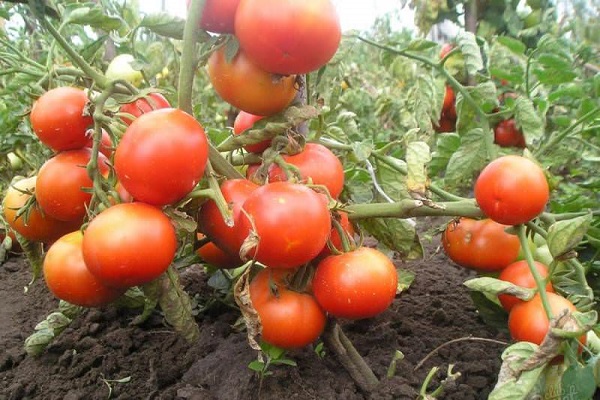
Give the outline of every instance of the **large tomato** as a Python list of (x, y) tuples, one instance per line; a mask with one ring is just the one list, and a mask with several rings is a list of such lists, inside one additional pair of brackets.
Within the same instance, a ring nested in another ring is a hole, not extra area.
[(132, 122), (143, 114), (147, 113), (154, 110), (167, 108), (171, 108), (171, 106), (166, 98), (161, 93), (153, 92), (146, 97), (141, 98), (131, 103), (122, 104), (119, 111), (124, 114), (128, 114), (134, 117), (133, 119), (127, 115), (122, 115), (121, 120), (127, 125), (131, 125)]
[(125, 289), (117, 289), (109, 287), (100, 282), (88, 269), (83, 259), (82, 248), (83, 234), (79, 230), (61, 237), (51, 245), (44, 259), (43, 270), (46, 283), (51, 292), (58, 298), (73, 304), (86, 307), (97, 307), (110, 303), (123, 293)]
[(445, 90), (445, 94), (443, 102), (443, 107), (442, 112), (445, 117), (449, 119), (457, 119), (456, 108), (456, 97), (454, 91), (450, 85), (446, 85)]
[(458, 221), (452, 220), (447, 226), (442, 237), (443, 248), (450, 259), (461, 266), (482, 271), (498, 271), (515, 261), (519, 255), (520, 245), (519, 238), (504, 231), (508, 226), (497, 223), (490, 219), (478, 220), (462, 217)]
[[(240, 247), (244, 239), (239, 231), (239, 223), (232, 226), (227, 226), (216, 204), (213, 200), (209, 200), (201, 206), (198, 216), (199, 231), (203, 233), (220, 248), (231, 254), (239, 254)], [(231, 179), (223, 182), (220, 188), (225, 199), (231, 208), (233, 221), (237, 221), (242, 205), (248, 197), (259, 186), (246, 179)]]
[[(246, 131), (246, 130), (251, 129), (255, 122), (265, 117), (251, 114), (244, 111), (240, 111), (236, 117), (234, 122), (233, 131), (234, 135), (239, 135)], [(270, 140), (266, 140), (255, 144), (247, 145), (244, 148), (246, 151), (254, 153), (262, 153), (265, 149), (269, 147), (271, 142)]]
[(117, 204), (107, 209), (93, 219), (89, 224), (85, 232), (83, 240), (83, 254), (85, 262), (90, 272), (100, 280), (105, 285), (116, 288), (125, 288), (144, 284), (153, 280), (166, 271), (174, 257), (177, 246), (177, 239), (174, 227), (169, 219), (160, 209), (144, 203), (133, 202)]
[[(206, 0), (202, 12), (202, 16), (198, 24), (201, 29), (211, 32), (218, 33), (234, 33), (235, 14), (240, 0)], [(190, 0), (186, 0), (188, 9), (190, 5)]]
[[(312, 184), (325, 186), (333, 198), (338, 198), (343, 189), (344, 181), (344, 170), (341, 161), (327, 148), (321, 144), (307, 143), (302, 151), (294, 155), (284, 155), (283, 158), (285, 162), (298, 168), (301, 176), (301, 182), (306, 183), (310, 181)], [(269, 182), (283, 181), (287, 181), (287, 176), (284, 170), (276, 164), (272, 164), (269, 168)], [(257, 167), (247, 169), (248, 179), (256, 171)]]
[(241, 46), (251, 59), (268, 72), (284, 75), (309, 73), (322, 67), (333, 57), (339, 45), (341, 37), (341, 29), (339, 19), (334, 6), (330, 0), (241, 0), (236, 14), (235, 31)]
[(266, 116), (275, 114), (285, 109), (292, 101), (296, 95), (297, 91), (295, 86), (296, 76), (276, 76), (260, 68), (249, 59), (241, 49), (230, 62), (226, 59), (225, 49), (222, 48), (212, 53), (207, 64), (208, 75), (214, 89), (222, 99), (235, 107), (252, 114)]
[(258, 241), (253, 245), (249, 245), (247, 251), (248, 257), (253, 258), (267, 266), (274, 268), (296, 268), (308, 262), (317, 256), (325, 245), (331, 229), (331, 218), (324, 196), (303, 185), (286, 182), (275, 182), (260, 187), (254, 190), (245, 201), (239, 214), (236, 223), (240, 225), (239, 232), (242, 238), (253, 235)]
[(159, 206), (170, 204), (181, 199), (192, 190), (201, 179), (208, 159), (208, 142), (203, 128), (192, 116), (178, 109), (161, 109), (144, 114), (132, 123), (127, 129), (116, 149), (114, 157), (114, 166), (119, 182), (136, 200)]
[[(262, 326), (262, 339), (268, 343), (286, 349), (303, 347), (315, 341), (323, 331), (326, 323), (326, 318), (325, 314), (311, 294), (295, 292), (286, 288), (282, 281), (281, 275), (270, 278), (271, 269), (262, 269), (250, 285), (250, 298), (260, 318)], [(273, 291), (269, 284), (270, 279), (277, 287), (277, 291)]]
[(522, 132), (517, 128), (516, 123), (514, 119), (507, 119), (509, 120), (504, 120), (498, 123), (494, 129), (494, 143), (502, 147), (514, 147), (525, 148), (526, 144), (524, 136)]
[[(36, 198), (42, 209), (53, 218), (65, 221), (81, 221), (86, 214), (86, 208), (92, 198), (89, 190), (94, 185), (85, 168), (91, 158), (91, 149), (87, 148), (76, 149), (62, 152), (45, 162), (38, 172), (36, 188)], [(99, 152), (98, 157), (98, 167), (103, 174), (108, 172), (107, 158)]]
[[(514, 306), (509, 314), (508, 327), (512, 338), (517, 341), (525, 341), (540, 345), (543, 340), (549, 331), (549, 321), (546, 314), (539, 294), (537, 294), (529, 301), (520, 303)], [(565, 309), (571, 312), (576, 311), (576, 307), (567, 299), (555, 293), (547, 293), (548, 300), (553, 315), (556, 316)], [(585, 335), (579, 340), (584, 341)]]
[(396, 269), (388, 257), (378, 250), (366, 247), (361, 247), (353, 251), (327, 257), (318, 264), (313, 280), (313, 292), (318, 302), (325, 311), (336, 317), (354, 319), (370, 318), (386, 310), (395, 298), (398, 278)]
[(48, 91), (35, 102), (31, 111), (30, 118), (32, 128), (42, 143), (54, 150), (59, 151), (83, 148), (89, 140), (86, 134), (87, 128), (94, 123), (91, 115), (84, 115), (88, 97), (83, 90), (71, 87), (60, 87)]
[[(197, 255), (205, 262), (215, 267), (225, 269), (236, 268), (242, 265), (243, 263), (237, 254), (233, 254), (225, 251), (212, 242), (207, 242), (196, 250)], [(199, 233), (197, 238), (202, 239), (205, 235)]]
[[(536, 288), (536, 283), (527, 263), (524, 259), (513, 263), (509, 265), (501, 271), (498, 279), (512, 283), (525, 288)], [(523, 301), (514, 296), (506, 294), (500, 294), (498, 298), (504, 309), (509, 311), (517, 304)], [(546, 265), (536, 261), (534, 264), (541, 277), (545, 279), (548, 275), (548, 269)], [(551, 282), (548, 282), (546, 286), (546, 292), (554, 292)]]
[(542, 169), (534, 162), (524, 157), (513, 155), (509, 155), (498, 158), (487, 165), (480, 174), (475, 184), (475, 197), (479, 206), (486, 216), (501, 224), (512, 225), (522, 224), (534, 218), (543, 211), (549, 198), (549, 187)]
[(25, 238), (32, 241), (37, 241), (49, 243), (54, 241), (63, 235), (79, 228), (78, 223), (60, 221), (46, 214), (37, 203), (33, 204), (26, 215), (17, 216), (19, 209), (25, 205), (31, 198), (30, 192), (35, 192), (37, 176), (23, 179), (8, 187), (3, 200), (3, 210), (4, 218), (11, 228)]

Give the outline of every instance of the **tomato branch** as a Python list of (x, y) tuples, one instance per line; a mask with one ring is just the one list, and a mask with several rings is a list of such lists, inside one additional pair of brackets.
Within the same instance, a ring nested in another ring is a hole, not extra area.
[(478, 208), (473, 200), (468, 200), (437, 203), (435, 208), (426, 205), (420, 200), (405, 199), (398, 202), (390, 203), (351, 204), (344, 208), (351, 220), (370, 218), (405, 218), (431, 216), (461, 216), (473, 218), (479, 218), (484, 217), (483, 212)]
[(199, 28), (197, 22), (201, 18), (205, 3), (205, 0), (192, 0), (189, 8), (186, 22), (184, 27), (183, 40), (183, 48), (181, 57), (178, 87), (178, 100), (179, 108), (188, 113), (193, 114), (192, 106), (193, 86), (194, 75), (196, 67), (195, 57), (197, 49), (198, 33)]
[(570, 126), (566, 128), (562, 131), (555, 135), (545, 142), (539, 147), (534, 151), (534, 155), (538, 157), (543, 154), (549, 149), (555, 148), (562, 140), (570, 134), (575, 131), (578, 126), (583, 124), (596, 118), (600, 113), (600, 107), (596, 107), (588, 112), (582, 116), (574, 123)]

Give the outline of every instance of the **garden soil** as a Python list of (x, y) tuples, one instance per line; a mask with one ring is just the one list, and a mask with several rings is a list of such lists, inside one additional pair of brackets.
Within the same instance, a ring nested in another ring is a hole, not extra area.
[[(196, 317), (200, 327), (200, 338), (193, 343), (188, 343), (165, 324), (158, 311), (141, 326), (131, 325), (137, 311), (112, 308), (89, 310), (79, 317), (38, 357), (27, 356), (23, 349), (23, 340), (32, 333), (35, 325), (56, 309), (58, 303), (40, 280), (25, 294), (23, 290), (31, 276), (26, 262), (21, 257), (13, 257), (0, 267), (0, 400), (18, 399), (73, 400), (116, 399), (180, 399), (201, 400), (274, 399), (415, 399), (425, 378), (433, 367), (441, 368), (431, 385), (432, 391), (445, 376), (451, 363), (461, 376), (448, 386), (440, 398), (466, 400), (487, 398), (494, 385), (500, 365), (500, 355), (505, 345), (489, 341), (467, 340), (452, 341), (463, 338), (482, 338), (507, 341), (506, 334), (487, 326), (480, 318), (463, 283), (472, 273), (451, 263), (439, 248), (439, 239), (425, 243), (426, 254), (422, 260), (411, 262), (396, 261), (397, 267), (415, 272), (416, 278), (408, 290), (398, 295), (390, 309), (379, 316), (369, 320), (341, 322), (344, 330), (381, 381), (372, 393), (362, 393), (330, 351), (319, 354), (312, 348), (288, 352), (288, 357), (296, 361), (298, 367), (274, 366), (269, 369), (272, 373), (261, 381), (247, 366), (258, 356), (247, 344), (245, 333), (235, 327), (240, 313), (230, 306), (214, 307)], [(202, 302), (209, 298), (213, 290), (207, 283), (207, 277), (200, 267), (192, 267), (182, 272), (182, 281), (190, 294)], [(404, 354), (391, 378), (385, 375), (397, 349)], [(430, 356), (415, 370), (432, 351)]]

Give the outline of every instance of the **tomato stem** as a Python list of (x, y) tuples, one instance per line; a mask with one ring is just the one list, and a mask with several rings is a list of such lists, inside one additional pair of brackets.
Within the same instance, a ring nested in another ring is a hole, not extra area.
[(475, 204), (473, 200), (468, 200), (436, 203), (436, 207), (429, 206), (418, 200), (405, 199), (394, 203), (385, 203), (353, 204), (345, 207), (344, 211), (348, 212), (349, 219), (354, 220), (368, 218), (404, 218), (430, 216), (461, 216), (473, 218), (480, 218), (485, 216)]
[(192, 104), (193, 86), (194, 74), (196, 67), (196, 63), (195, 58), (197, 49), (198, 31), (199, 30), (197, 21), (201, 19), (205, 3), (205, 0), (192, 0), (189, 7), (187, 18), (184, 28), (183, 39), (183, 46), (180, 65), (178, 88), (178, 102), (179, 108), (188, 113), (193, 114)]
[(531, 273), (535, 281), (537, 290), (541, 298), (544, 309), (549, 321), (554, 317), (549, 302), (546, 290), (546, 281), (540, 274), (535, 265), (535, 263), (528, 241), (526, 233), (526, 225), (522, 224), (517, 226), (517, 232), (524, 255)]
[(210, 161), (206, 164), (205, 175), (208, 182), (210, 190), (213, 192), (213, 199), (225, 223), (228, 227), (232, 227), (234, 224), (232, 211), (224, 197), (222, 192), (218, 181), (215, 175), (214, 170)]

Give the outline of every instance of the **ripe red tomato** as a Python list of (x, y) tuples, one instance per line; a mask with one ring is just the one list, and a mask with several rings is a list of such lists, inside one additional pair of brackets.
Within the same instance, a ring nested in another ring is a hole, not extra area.
[[(303, 347), (315, 341), (323, 331), (326, 323), (326, 315), (311, 294), (295, 292), (286, 288), (282, 282), (282, 277), (275, 274), (274, 278), (269, 277), (272, 270), (267, 268), (260, 271), (250, 285), (250, 296), (254, 307), (258, 313), (262, 326), (262, 339), (268, 343), (286, 349)], [(276, 294), (270, 289), (269, 280), (277, 285)]]
[[(544, 310), (540, 295), (536, 294), (530, 301), (520, 303), (514, 306), (509, 315), (508, 325), (511, 336), (515, 341), (527, 341), (538, 345), (542, 342), (549, 330), (549, 321)], [(554, 317), (566, 309), (572, 312), (576, 311), (576, 307), (567, 299), (555, 293), (547, 293), (548, 299)], [(581, 336), (580, 341), (585, 343), (585, 336)]]
[[(339, 222), (344, 232), (351, 238), (356, 234), (355, 230), (351, 222), (349, 220), (347, 212), (338, 211), (339, 217)], [(334, 248), (342, 252), (343, 248), (342, 239), (338, 231), (335, 227), (332, 227), (330, 234), (329, 241)], [(328, 244), (326, 245), (320, 253), (317, 259), (322, 259), (332, 254)]]
[[(103, 154), (105, 157), (110, 158), (113, 152), (113, 145), (112, 140), (110, 136), (106, 130), (102, 129), (102, 135), (100, 144), (99, 148), (99, 152)], [(89, 130), (85, 133), (89, 138), (88, 142), (85, 147), (92, 148), (93, 146), (93, 130)]]
[(388, 257), (378, 250), (366, 247), (361, 247), (355, 250), (338, 255), (333, 255), (326, 258), (318, 264), (312, 284), (314, 294), (321, 307), (331, 315), (342, 318), (354, 319), (371, 318), (386, 310), (395, 298), (398, 278), (396, 268)]
[[(201, 206), (198, 216), (199, 231), (203, 233), (218, 246), (225, 251), (231, 254), (239, 254), (240, 247), (244, 239), (239, 231), (240, 228), (238, 223), (231, 227), (226, 225), (216, 204), (213, 200), (209, 200)], [(233, 220), (237, 221), (242, 205), (248, 197), (259, 186), (245, 179), (231, 179), (223, 182), (220, 188), (225, 199), (231, 207)]]
[(94, 123), (92, 117), (84, 114), (88, 99), (86, 93), (81, 89), (70, 87), (60, 87), (48, 91), (35, 102), (31, 111), (30, 118), (32, 128), (42, 143), (56, 151), (76, 149), (84, 147), (88, 141), (85, 130)]
[(334, 6), (330, 0), (306, 0), (302, 1), (280, 0), (241, 0), (236, 14), (235, 25), (235, 32), (242, 48), (255, 63), (265, 70), (274, 73), (284, 75), (309, 73), (322, 67), (335, 55), (341, 39), (341, 29), (339, 19)]
[[(45, 162), (39, 171), (36, 186), (36, 197), (39, 204), (46, 214), (56, 219), (64, 221), (82, 221), (86, 214), (86, 208), (92, 197), (88, 190), (94, 185), (86, 170), (86, 166), (91, 158), (91, 149), (86, 148), (75, 150), (63, 151)], [(108, 172), (107, 158), (99, 152), (98, 157), (98, 167), (103, 175)]]
[(236, 222), (240, 227), (241, 238), (246, 238), (252, 232), (257, 236), (258, 242), (253, 246), (249, 246), (248, 257), (253, 258), (267, 266), (274, 268), (296, 268), (310, 261), (318, 255), (325, 245), (331, 229), (331, 217), (323, 196), (303, 185), (286, 182), (274, 182), (255, 189), (248, 197), (243, 205)]
[[(527, 263), (524, 259), (513, 263), (503, 269), (498, 277), (498, 279), (509, 282), (521, 287), (530, 288), (536, 288), (536, 283)], [(509, 311), (517, 304), (524, 302), (515, 296), (504, 294), (500, 294), (498, 298), (504, 309)], [(548, 269), (546, 265), (536, 261), (534, 264), (541, 277), (545, 279), (548, 275)], [(548, 282), (546, 286), (546, 292), (554, 292), (551, 282)]]
[[(232, 254), (225, 251), (212, 242), (207, 242), (196, 250), (196, 252), (201, 259), (207, 263), (215, 267), (225, 269), (236, 268), (242, 265), (243, 263), (237, 254)], [(204, 235), (198, 232), (198, 239), (202, 239)]]
[(443, 248), (450, 259), (461, 266), (482, 271), (499, 271), (516, 260), (519, 254), (520, 244), (518, 237), (505, 232), (507, 226), (497, 223), (490, 219), (478, 220), (462, 217), (458, 221), (452, 220), (447, 226), (442, 237)]
[(453, 50), (454, 46), (453, 44), (449, 43), (444, 43), (440, 49), (439, 58), (442, 59), (449, 53)]
[(208, 60), (207, 69), (210, 80), (214, 89), (222, 99), (235, 107), (252, 114), (265, 116), (269, 116), (282, 111), (290, 104), (296, 95), (297, 91), (295, 86), (296, 76), (277, 76), (263, 70), (248, 58), (244, 52), (240, 50), (230, 63), (226, 60), (224, 47), (212, 53)]
[[(236, 117), (234, 122), (233, 131), (235, 135), (239, 135), (249, 129), (251, 129), (255, 122), (265, 117), (251, 114), (244, 111), (240, 111)], [(265, 149), (269, 147), (271, 142), (270, 140), (266, 140), (255, 144), (249, 145), (244, 146), (244, 149), (249, 152), (256, 153), (262, 153)]]
[(132, 123), (127, 129), (116, 149), (114, 159), (114, 168), (119, 181), (123, 186), (136, 200), (154, 205), (161, 206), (173, 203), (181, 199), (192, 190), (201, 179), (208, 159), (208, 142), (203, 127), (190, 115), (178, 109), (161, 109), (144, 114)]
[[(234, 28), (235, 16), (238, 5), (240, 0), (206, 0), (202, 13), (201, 19), (198, 24), (201, 29), (211, 32), (218, 33), (229, 33), (233, 34), (235, 32)], [(187, 0), (187, 6), (189, 10), (190, 0)]]
[(50, 246), (43, 263), (43, 270), (46, 283), (51, 292), (58, 298), (73, 304), (85, 307), (98, 307), (109, 303), (117, 299), (125, 290), (107, 287), (90, 273), (83, 259), (82, 248), (83, 234), (78, 230), (60, 238)]
[(35, 192), (37, 176), (23, 179), (8, 187), (3, 200), (3, 210), (4, 218), (11, 228), (28, 240), (48, 243), (54, 241), (63, 235), (79, 228), (79, 224), (70, 222), (59, 221), (46, 214), (36, 202), (30, 209), (26, 219), (25, 215), (17, 217), (18, 210), (26, 204), (30, 199), (31, 195), (22, 192)]
[(549, 187), (542, 169), (534, 162), (524, 157), (513, 155), (509, 155), (498, 158), (487, 165), (480, 174), (475, 184), (475, 197), (479, 206), (486, 216), (501, 224), (514, 225), (524, 223), (534, 218), (543, 211), (549, 198)]
[(446, 85), (445, 94), (443, 102), (443, 106), (442, 113), (446, 118), (456, 120), (457, 116), (456, 111), (456, 104), (455, 106), (456, 97), (454, 91), (450, 85)]
[(175, 230), (170, 220), (160, 209), (144, 203), (135, 202), (117, 204), (107, 209), (93, 219), (89, 224), (85, 232), (83, 240), (83, 256), (89, 271), (105, 285), (116, 288), (125, 288), (144, 284), (153, 280), (165, 272), (174, 258), (177, 245), (177, 239)]
[(127, 125), (131, 125), (132, 122), (143, 114), (147, 113), (154, 110), (167, 108), (171, 108), (171, 106), (166, 98), (161, 94), (157, 92), (149, 93), (147, 97), (141, 98), (131, 103), (122, 104), (119, 110), (122, 113), (133, 115), (133, 119), (125, 115), (121, 116), (121, 120)]
[(449, 118), (445, 116), (444, 117), (443, 113), (440, 119), (437, 124), (438, 125), (434, 125), (434, 130), (439, 133), (455, 132), (456, 128), (456, 119)]
[[(337, 198), (341, 194), (345, 180), (343, 166), (340, 160), (327, 148), (321, 144), (307, 143), (302, 151), (294, 155), (284, 155), (283, 158), (285, 162), (299, 168), (302, 183), (306, 183), (310, 180), (312, 184), (325, 186), (333, 198)], [(272, 164), (269, 168), (269, 182), (287, 181), (287, 176), (284, 170), (276, 164)], [(247, 169), (247, 177), (250, 179), (258, 167), (256, 166)]]
[(526, 144), (524, 136), (522, 132), (516, 127), (516, 123), (514, 119), (508, 119), (500, 122), (494, 129), (494, 143), (495, 143), (502, 147), (514, 147), (525, 148)]

